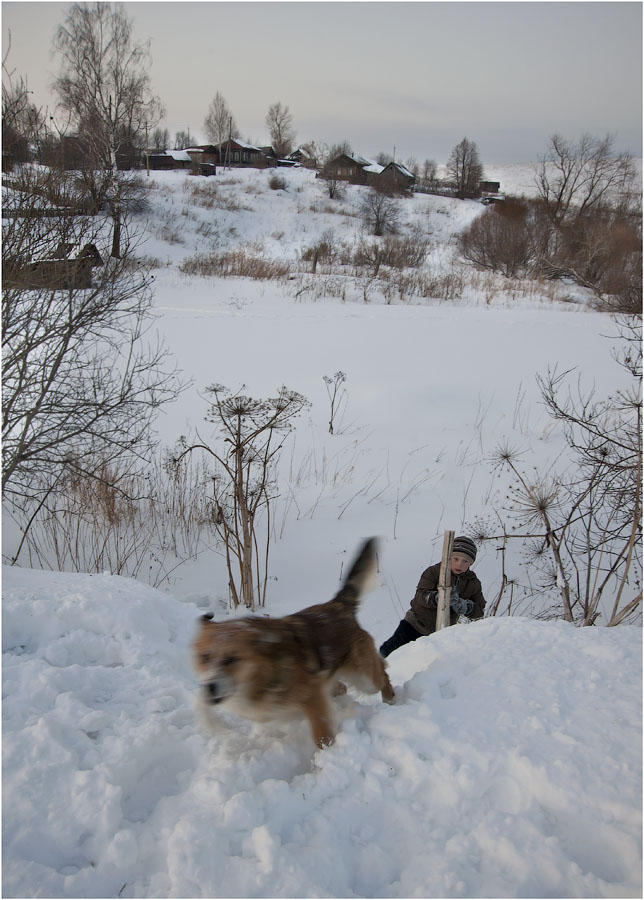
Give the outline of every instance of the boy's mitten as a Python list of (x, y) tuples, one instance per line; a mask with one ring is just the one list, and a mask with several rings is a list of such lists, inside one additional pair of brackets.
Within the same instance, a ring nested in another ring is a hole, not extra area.
[(453, 587), (451, 591), (450, 608), (458, 615), (469, 616), (472, 612), (474, 608), (473, 602), (471, 599), (463, 598), (459, 595), (457, 587)]

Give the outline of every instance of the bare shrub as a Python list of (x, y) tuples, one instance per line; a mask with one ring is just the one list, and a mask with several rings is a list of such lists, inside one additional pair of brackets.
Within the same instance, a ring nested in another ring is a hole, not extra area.
[(209, 209), (219, 205), (221, 201), (218, 197), (218, 188), (216, 183), (212, 183), (208, 179), (205, 183), (201, 181), (195, 182), (185, 182), (193, 204), (200, 207)]
[(339, 249), (335, 235), (332, 229), (326, 229), (322, 234), (317, 242), (301, 250), (300, 255), (301, 260), (305, 262), (311, 262), (312, 266), (312, 272), (315, 273), (317, 268), (318, 263), (333, 264), (338, 258)]
[(594, 387), (583, 388), (580, 379), (574, 388), (568, 381), (570, 372), (553, 369), (537, 379), (543, 400), (552, 421), (558, 423), (569, 452), (568, 465), (560, 472), (541, 473), (535, 468), (526, 469), (521, 460), (523, 454), (506, 442), (497, 448), (493, 460), (496, 468), (510, 476), (509, 491), (505, 488), (502, 510), (518, 526), (509, 530), (500, 511), (496, 513), (503, 526), (503, 534), (494, 534), (483, 525), (479, 539), (493, 540), (504, 549), (510, 539), (521, 541), (539, 592), (558, 598), (556, 615), (579, 625), (605, 624), (611, 627), (641, 615), (642, 493), (642, 433), (641, 410), (642, 349), (640, 317), (616, 318), (621, 341), (617, 351), (611, 350), (615, 360), (630, 376), (630, 385), (598, 399)]
[(143, 578), (155, 586), (161, 585), (182, 562), (197, 555), (211, 540), (212, 512), (207, 497), (208, 473), (203, 465), (187, 461), (179, 468), (172, 465), (158, 457), (144, 474), (127, 472), (123, 468), (105, 463), (92, 478), (79, 467), (66, 472), (61, 482), (59, 491), (41, 506), (32, 525), (14, 556), (14, 563), (23, 552), (28, 564), (61, 571), (110, 573)]
[(377, 275), (382, 265), (398, 269), (421, 267), (424, 262), (429, 244), (428, 240), (420, 232), (416, 231), (401, 237), (387, 236), (382, 241), (361, 241), (355, 250), (352, 261), (358, 267), (367, 266), (373, 268), (373, 274)]
[(284, 178), (273, 174), (269, 180), (269, 186), (271, 190), (287, 190), (287, 184)]
[(514, 201), (494, 205), (477, 218), (459, 238), (459, 250), (465, 259), (480, 268), (499, 272), (509, 278), (513, 278), (525, 272), (531, 262), (531, 249), (526, 226), (527, 205), (523, 203)]

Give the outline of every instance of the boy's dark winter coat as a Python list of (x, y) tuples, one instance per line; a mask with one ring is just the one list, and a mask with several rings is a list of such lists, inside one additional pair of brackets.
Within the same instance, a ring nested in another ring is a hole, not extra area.
[[(422, 574), (414, 597), (411, 603), (411, 608), (404, 617), (417, 630), (423, 635), (433, 634), (436, 629), (436, 617), (437, 609), (434, 604), (427, 605), (426, 594), (430, 591), (437, 591), (440, 572), (440, 562), (425, 570)], [(461, 597), (472, 600), (474, 604), (474, 610), (468, 618), (479, 619), (484, 615), (485, 602), (480, 581), (472, 570), (468, 570), (460, 575), (456, 576), (450, 572), (452, 587), (456, 586)], [(455, 624), (458, 618), (457, 614), (450, 610), (450, 625)]]

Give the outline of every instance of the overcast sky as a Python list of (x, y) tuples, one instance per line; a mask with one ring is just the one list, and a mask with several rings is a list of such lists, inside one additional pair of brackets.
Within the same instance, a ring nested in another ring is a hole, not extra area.
[[(224, 94), (244, 138), (268, 144), (264, 120), (269, 105), (278, 100), (290, 107), (299, 142), (314, 139), (332, 143), (347, 139), (356, 153), (369, 156), (396, 148), (396, 158), (446, 161), (453, 146), (465, 136), (477, 143), (483, 164), (533, 162), (544, 152), (549, 135), (557, 132), (574, 139), (584, 132), (616, 135), (616, 148), (642, 156), (642, 6), (640, 2), (241, 2), (155, 2), (124, 3), (134, 23), (137, 40), (151, 40), (153, 88), (168, 110), (163, 124), (174, 134), (189, 127), (196, 140), (204, 141), (203, 120), (216, 90)], [(70, 3), (6, 2), (2, 4), (3, 49), (10, 31), (12, 47), (6, 66), (26, 78), (36, 103), (51, 108), (56, 104), (48, 86), (59, 65), (51, 53), (51, 40)]]

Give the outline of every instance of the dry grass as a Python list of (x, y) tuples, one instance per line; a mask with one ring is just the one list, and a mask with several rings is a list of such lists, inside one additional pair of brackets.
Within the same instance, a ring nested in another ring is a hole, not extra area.
[(184, 260), (180, 267), (181, 272), (188, 275), (195, 275), (203, 277), (245, 277), (257, 280), (269, 280), (282, 278), (290, 273), (290, 266), (286, 262), (267, 259), (251, 255), (244, 250), (225, 252), (215, 252), (208, 254), (197, 254)]

